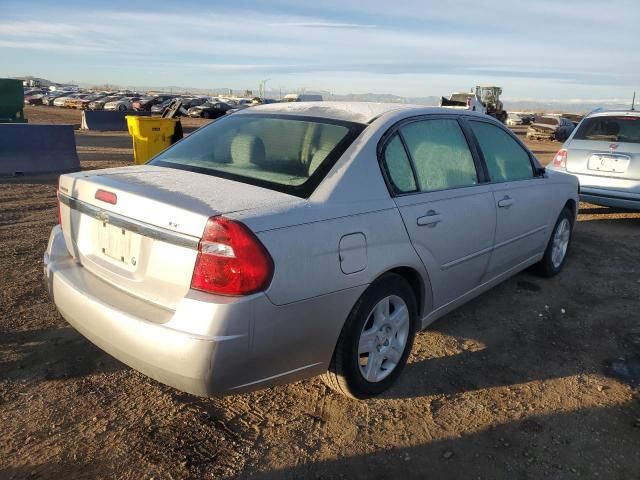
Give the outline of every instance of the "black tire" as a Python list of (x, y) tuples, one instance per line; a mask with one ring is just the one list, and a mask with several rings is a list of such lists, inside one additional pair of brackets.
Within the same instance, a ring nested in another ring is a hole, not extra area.
[[(538, 274), (545, 277), (552, 277), (558, 274), (562, 269), (566, 261), (568, 254), (573, 232), (574, 221), (575, 219), (572, 211), (567, 207), (565, 207), (560, 214), (555, 224), (543, 257), (541, 261), (534, 267)], [(565, 218), (568, 222), (569, 226), (569, 238), (566, 252), (558, 265), (555, 265), (552, 259), (554, 239), (561, 224)]]
[(127, 110), (127, 107), (124, 105), (119, 105), (118, 107), (118, 111), (123, 112)]
[(211, 113), (206, 111), (205, 110), (202, 114), (202, 118), (209, 119), (213, 118)]
[[(338, 340), (328, 371), (321, 376), (323, 380), (332, 390), (352, 398), (363, 399), (375, 396), (390, 388), (400, 374), (405, 365), (413, 344), (418, 325), (417, 314), (417, 303), (413, 290), (404, 278), (396, 274), (385, 274), (366, 290), (352, 309), (344, 325)], [(376, 382), (366, 381), (360, 369), (360, 356), (358, 352), (358, 345), (362, 331), (374, 308), (381, 300), (392, 295), (400, 297), (405, 303), (409, 312), (409, 328), (404, 350), (400, 359), (393, 370), (384, 378)]]

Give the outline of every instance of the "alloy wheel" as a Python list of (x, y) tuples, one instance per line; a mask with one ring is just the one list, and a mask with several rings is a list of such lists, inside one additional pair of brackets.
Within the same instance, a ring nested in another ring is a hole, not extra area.
[(374, 383), (383, 380), (394, 370), (401, 360), (406, 347), (410, 329), (410, 313), (404, 300), (400, 296), (392, 295), (384, 298), (377, 303), (370, 313), (364, 325), (359, 339), (358, 348), (360, 372), (365, 380)]
[(558, 225), (554, 234), (551, 256), (551, 260), (555, 269), (559, 268), (565, 257), (568, 247), (571, 230), (571, 226), (569, 220), (564, 217)]

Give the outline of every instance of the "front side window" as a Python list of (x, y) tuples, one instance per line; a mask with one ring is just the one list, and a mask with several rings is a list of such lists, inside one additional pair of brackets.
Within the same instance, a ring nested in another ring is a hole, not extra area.
[(477, 139), (486, 163), (491, 181), (498, 182), (514, 181), (528, 179), (533, 177), (533, 170), (530, 158), (526, 150), (519, 145), (513, 138), (500, 127), (484, 122), (468, 121)]
[(478, 178), (473, 158), (463, 133), (457, 121), (452, 119), (435, 119), (412, 122), (400, 128), (400, 132), (405, 141), (414, 164), (419, 191), (425, 192), (470, 186), (478, 183)]
[(195, 171), (251, 183), (300, 196), (306, 196), (311, 193), (307, 187), (313, 188), (315, 182), (307, 183), (319, 169), (326, 172), (322, 167), (325, 162), (335, 161), (362, 130), (364, 125), (347, 122), (335, 122), (322, 119), (279, 115), (242, 114), (229, 116), (197, 131), (153, 159), (150, 164)]

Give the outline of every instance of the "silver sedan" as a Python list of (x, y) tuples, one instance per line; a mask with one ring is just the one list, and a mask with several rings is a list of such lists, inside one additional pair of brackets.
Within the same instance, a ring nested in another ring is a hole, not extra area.
[(321, 375), (332, 388), (351, 397), (366, 398), (389, 389), (406, 363), (416, 333), (441, 316), (532, 264), (547, 277), (559, 273), (565, 261), (579, 202), (576, 178), (560, 173), (548, 173), (514, 135), (493, 118), (471, 112), (387, 104), (313, 102), (265, 105), (243, 110), (200, 129), (141, 166), (81, 172), (61, 176), (59, 186), (60, 222), (53, 229), (43, 263), (48, 287), (59, 312), (88, 339), (123, 362), (161, 382), (198, 395), (230, 394)]
[(580, 199), (598, 205), (640, 210), (640, 112), (633, 110), (629, 111), (597, 111), (585, 117), (554, 158), (550, 167), (555, 170), (572, 174), (577, 178), (580, 184)]

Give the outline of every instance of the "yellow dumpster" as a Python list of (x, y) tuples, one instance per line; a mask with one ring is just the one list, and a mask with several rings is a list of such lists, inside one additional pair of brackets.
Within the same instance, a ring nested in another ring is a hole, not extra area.
[(176, 127), (179, 123), (179, 119), (173, 118), (149, 117), (142, 116), (126, 115), (128, 130), (133, 139), (134, 159), (134, 164), (143, 164), (168, 147), (176, 140)]

